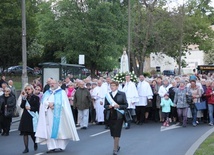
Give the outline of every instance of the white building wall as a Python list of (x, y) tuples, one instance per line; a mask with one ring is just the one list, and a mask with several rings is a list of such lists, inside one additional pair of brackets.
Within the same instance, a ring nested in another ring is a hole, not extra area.
[(177, 64), (175, 60), (173, 58), (161, 53), (156, 53), (158, 54), (152, 53), (150, 55), (150, 67), (155, 68), (156, 66), (160, 66), (161, 68), (161, 72), (163, 72), (163, 70), (174, 70)]
[(192, 50), (188, 52), (187, 52), (185, 56), (182, 57), (182, 59), (184, 59), (186, 61), (187, 65), (184, 69), (183, 67), (183, 72), (184, 74), (193, 73), (193, 69), (196, 69), (198, 65), (204, 65), (204, 52), (199, 50)]
[[(204, 52), (197, 49), (195, 49), (185, 53), (187, 54), (180, 59), (187, 61), (186, 62), (188, 67), (182, 68), (182, 74), (188, 74), (193, 73), (193, 69), (196, 69), (198, 65), (204, 65)], [(150, 66), (151, 68), (155, 68), (156, 66), (160, 66), (161, 68), (161, 72), (163, 72), (163, 70), (174, 70), (178, 69), (178, 65), (174, 58), (173, 58), (161, 53), (155, 54), (156, 53), (151, 53), (150, 56)]]

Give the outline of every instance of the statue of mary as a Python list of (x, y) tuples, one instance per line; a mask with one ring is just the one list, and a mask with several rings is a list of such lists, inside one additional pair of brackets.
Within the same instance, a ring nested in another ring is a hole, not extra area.
[(124, 73), (129, 72), (129, 66), (128, 57), (126, 52), (124, 49), (123, 54), (121, 57), (120, 68), (120, 73)]

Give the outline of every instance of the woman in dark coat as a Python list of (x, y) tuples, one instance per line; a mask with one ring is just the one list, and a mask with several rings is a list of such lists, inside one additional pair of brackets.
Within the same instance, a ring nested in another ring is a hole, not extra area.
[(8, 87), (6, 87), (4, 93), (5, 94), (1, 96), (0, 99), (1, 110), (3, 115), (2, 115), (3, 120), (1, 121), (3, 121), (2, 125), (3, 133), (0, 135), (4, 136), (8, 136), (9, 134), (13, 114), (16, 103), (16, 101), (15, 96), (11, 94), (11, 89)]
[(33, 122), (33, 115), (37, 113), (38, 114), (40, 104), (39, 99), (39, 97), (33, 94), (33, 92), (34, 90), (32, 85), (27, 85), (24, 89), (24, 90), (21, 95), (22, 95), (22, 101), (20, 106), (23, 110), (23, 111), (20, 122), (19, 129), (19, 130), (23, 136), (24, 143), (25, 145), (25, 150), (22, 152), (25, 153), (29, 152), (28, 145), (28, 135), (30, 135), (34, 143), (34, 150), (37, 150), (38, 147), (35, 141), (35, 132)]
[[(118, 111), (126, 109), (128, 106), (128, 104), (125, 93), (117, 90), (120, 83), (112, 81), (110, 85), (112, 91), (110, 93), (105, 99), (105, 104), (104, 106), (106, 110), (108, 110), (109, 115), (106, 116), (106, 119), (109, 120), (109, 124), (111, 135), (114, 139), (114, 146), (113, 155), (117, 155), (117, 154), (120, 149), (119, 143), (119, 139), (121, 135), (121, 133), (123, 122), (123, 114), (120, 112)], [(110, 99), (113, 99), (113, 101), (111, 104)]]

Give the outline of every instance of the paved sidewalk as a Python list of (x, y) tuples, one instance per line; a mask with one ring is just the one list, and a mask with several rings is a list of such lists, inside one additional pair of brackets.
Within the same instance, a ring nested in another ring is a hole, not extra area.
[(20, 120), (20, 117), (13, 117), (12, 119), (11, 128), (10, 132), (17, 131), (18, 129), (19, 124)]

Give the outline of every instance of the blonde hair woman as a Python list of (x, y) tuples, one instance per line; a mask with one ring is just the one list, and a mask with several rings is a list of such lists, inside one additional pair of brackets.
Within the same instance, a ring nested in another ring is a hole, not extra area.
[(37, 150), (38, 147), (35, 141), (35, 128), (36, 124), (33, 123), (34, 114), (37, 113), (38, 113), (40, 104), (39, 97), (34, 94), (34, 89), (32, 85), (26, 85), (24, 89), (25, 90), (21, 92), (21, 95), (22, 99), (20, 107), (24, 110), (23, 111), (20, 122), (19, 127), (20, 134), (23, 135), (24, 145), (25, 145), (25, 149), (23, 152), (23, 153), (27, 153), (29, 152), (28, 145), (28, 135), (30, 135), (34, 143), (34, 150)]

